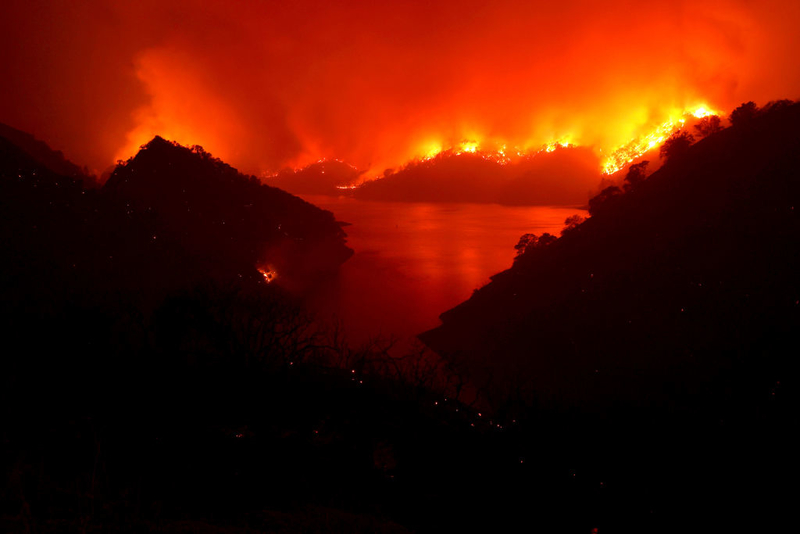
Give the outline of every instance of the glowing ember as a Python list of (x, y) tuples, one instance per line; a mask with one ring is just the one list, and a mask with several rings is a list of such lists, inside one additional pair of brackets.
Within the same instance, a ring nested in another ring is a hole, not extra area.
[(257, 269), (262, 275), (267, 283), (274, 282), (277, 277), (277, 273), (273, 268), (268, 267), (266, 268), (259, 268)]

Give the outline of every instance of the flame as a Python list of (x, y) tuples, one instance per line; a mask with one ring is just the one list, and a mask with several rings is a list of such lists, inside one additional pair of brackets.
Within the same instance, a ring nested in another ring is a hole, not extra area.
[(460, 150), (457, 154), (458, 155), (462, 153), (476, 153), (478, 149), (479, 143), (472, 141), (466, 141), (461, 143)]
[(423, 155), (412, 158), (408, 164), (411, 164), (430, 161), (439, 157), (443, 157), (448, 155), (457, 156), (464, 154), (470, 154), (479, 156), (484, 159), (497, 162), (498, 163), (504, 165), (511, 161), (506, 152), (507, 148), (506, 144), (500, 145), (495, 144), (496, 148), (489, 148), (479, 141), (475, 140), (464, 140), (453, 146), (446, 148), (440, 143), (429, 143), (419, 152)]
[(660, 125), (650, 132), (642, 135), (617, 148), (607, 157), (603, 163), (603, 173), (609, 175), (617, 172), (624, 168), (627, 164), (632, 162), (637, 158), (658, 147), (675, 132), (681, 129), (686, 121), (683, 117), (678, 119), (670, 119)]
[(553, 141), (545, 144), (538, 152), (542, 152), (543, 151), (549, 153), (553, 152), (559, 148), (568, 148), (575, 145), (572, 143), (563, 139), (558, 141)]
[(696, 118), (702, 118), (714, 115), (718, 115), (718, 113), (714, 111), (708, 110), (705, 106), (701, 106), (690, 112), (689, 113)]
[(277, 276), (277, 272), (270, 265), (265, 268), (259, 267), (257, 269), (261, 274), (266, 282), (267, 283), (271, 283), (276, 280)]
[[(515, 146), (525, 153), (570, 134), (572, 143), (594, 147), (604, 156), (670, 119), (673, 110), (702, 102), (728, 111), (749, 100), (761, 102), (798, 95), (800, 80), (797, 67), (799, 10), (791, 0), (685, 2), (640, 2), (634, 10), (629, 2), (442, 2), (411, 2), (399, 11), (391, 2), (235, 2), (168, 2), (122, 0), (100, 9), (91, 1), (74, 10), (59, 9), (58, 2), (6, 2), (0, 39), (12, 57), (0, 67), (7, 80), (0, 118), (53, 143), (78, 162), (102, 170), (115, 159), (127, 159), (156, 134), (185, 145), (198, 144), (245, 173), (259, 174), (309, 165), (321, 157), (339, 157), (372, 174), (455, 147), (465, 138), (479, 143), (475, 151), (495, 152), (492, 142), (508, 143), (503, 153), (513, 159)], [(93, 27), (79, 39), (63, 39), (64, 28)], [(58, 90), (42, 90), (50, 76), (59, 79)], [(174, 27), (175, 13), (184, 13), (179, 29)], [(713, 107), (694, 108), (699, 119)], [(442, 146), (421, 146), (426, 140)]]
[[(603, 174), (610, 175), (618, 172), (634, 161), (650, 151), (658, 148), (673, 134), (683, 128), (689, 119), (697, 119), (720, 114), (705, 103), (672, 113), (667, 119), (621, 145), (609, 147), (594, 146), (601, 157), (601, 170)], [(580, 143), (573, 141), (577, 136), (567, 135), (540, 145), (535, 150), (530, 143), (523, 148), (515, 146), (511, 149), (504, 143), (482, 142), (474, 139), (464, 140), (446, 148), (441, 142), (429, 142), (422, 146), (418, 153), (422, 155), (412, 158), (407, 165), (422, 162), (449, 155), (458, 156), (464, 154), (473, 154), (502, 165), (506, 165), (520, 159), (533, 157), (542, 152), (551, 153), (560, 148), (578, 147)]]
[(650, 151), (659, 147), (673, 134), (683, 128), (689, 117), (700, 118), (720, 114), (704, 104), (696, 107), (684, 110), (679, 116), (674, 116), (659, 125), (654, 129), (631, 140), (627, 143), (612, 150), (611, 154), (603, 162), (603, 174), (610, 175), (616, 173), (635, 160)]

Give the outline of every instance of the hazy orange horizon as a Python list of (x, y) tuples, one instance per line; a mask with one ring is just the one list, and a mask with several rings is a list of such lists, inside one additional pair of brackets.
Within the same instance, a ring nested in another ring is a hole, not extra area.
[(0, 121), (37, 135), (76, 162), (100, 172), (157, 134), (187, 145), (198, 144), (245, 172), (260, 174), (334, 157), (375, 173), (434, 151), (467, 141), (528, 149), (557, 140), (589, 146), (605, 153), (688, 109), (703, 105), (727, 113), (742, 102), (798, 97), (800, 78), (795, 59), (800, 49), (800, 5), (786, 1), (763, 1), (756, 6), (743, 1), (637, 3), (632, 1), (539, 3), (508, 1), (380, 4), (353, 1), (344, 6), (305, 0), (284, 5), (250, 1), (233, 5), (220, 2), (81, 2), (11, 0), (4, 5), (0, 35), (5, 53), (0, 72), (8, 82), (0, 90)]

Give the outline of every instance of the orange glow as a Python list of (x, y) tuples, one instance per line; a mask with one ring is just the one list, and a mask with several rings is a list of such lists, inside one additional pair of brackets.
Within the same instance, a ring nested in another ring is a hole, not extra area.
[(471, 142), (463, 142), (460, 146), (460, 151), (456, 154), (467, 153), (476, 153), (478, 147), (478, 143), (470, 141)]
[(709, 116), (715, 115), (719, 115), (719, 113), (708, 109), (704, 106), (701, 106), (690, 112), (695, 118), (703, 118)]
[[(602, 158), (602, 173), (609, 175), (614, 174), (645, 154), (660, 147), (667, 138), (675, 132), (683, 128), (688, 118), (699, 118), (721, 114), (704, 104), (687, 108), (679, 113), (674, 113), (665, 121), (648, 130), (643, 126), (639, 126), (645, 132), (639, 134), (636, 126), (625, 128), (638, 133), (632, 139), (615, 147), (594, 146), (600, 155), (609, 154)], [(560, 147), (580, 146), (570, 141), (576, 136), (568, 135), (558, 140), (545, 143), (537, 150), (514, 148), (511, 157), (507, 153), (507, 145), (496, 143), (480, 143), (476, 141), (462, 141), (453, 147), (445, 149), (439, 144), (427, 145), (431, 148), (420, 150), (421, 156), (412, 157), (411, 162), (428, 161), (443, 155), (479, 154), (482, 158), (505, 165), (515, 159), (534, 156), (541, 152), (551, 153)], [(487, 146), (494, 146), (499, 148), (484, 148)], [(351, 189), (357, 186), (347, 186)]]
[(507, 164), (511, 160), (506, 154), (506, 145), (495, 145), (497, 148), (492, 149), (477, 141), (462, 141), (455, 146), (446, 149), (440, 144), (427, 145), (431, 148), (424, 149), (419, 153), (423, 154), (411, 158), (409, 163), (430, 161), (438, 157), (442, 157), (450, 155), (457, 156), (464, 154), (473, 154), (478, 155), (482, 158), (502, 164)]
[(710, 110), (707, 106), (702, 105), (694, 108), (685, 110), (680, 116), (670, 118), (658, 126), (653, 130), (638, 136), (627, 143), (612, 150), (610, 154), (603, 160), (603, 173), (609, 175), (615, 173), (645, 154), (660, 147), (671, 135), (683, 127), (688, 117), (702, 118), (708, 116), (719, 114)]
[(264, 268), (260, 267), (256, 269), (261, 273), (261, 274), (267, 283), (271, 283), (276, 280), (277, 276), (277, 272), (273, 268), (269, 267)]
[(244, 0), (238, 3), (140, 0), (121, 0), (100, 8), (92, 1), (67, 11), (52, 3), (15, 2), (4, 13), (0, 43), (10, 53), (0, 67), (5, 84), (0, 102), (0, 121), (32, 133), (64, 150), (66, 156), (101, 172), (116, 159), (127, 159), (156, 134), (186, 145), (200, 145), (244, 172), (263, 175), (336, 157), (375, 177), (415, 159), (433, 158), (444, 152), (479, 154), (500, 161), (528, 155), (560, 142), (596, 149), (609, 173), (668, 133), (688, 109), (696, 119), (717, 109), (726, 114), (748, 99), (762, 105), (773, 99), (800, 97), (800, 71), (795, 64), (800, 48), (800, 4), (784, 0), (747, 3), (736, 0), (700, 0), (690, 3), (659, 0), (636, 6), (617, 0), (600, 4), (586, 0), (557, 3), (527, 2), (521, 0), (408, 2), (400, 9), (391, 3), (299, 1), (283, 3)]

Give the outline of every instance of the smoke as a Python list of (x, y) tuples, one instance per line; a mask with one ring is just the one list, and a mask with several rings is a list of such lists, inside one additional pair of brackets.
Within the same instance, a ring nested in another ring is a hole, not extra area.
[(609, 151), (671, 114), (702, 103), (726, 112), (743, 101), (798, 97), (800, 78), (795, 59), (800, 51), (800, 6), (790, 1), (633, 2), (418, 1), (401, 3), (300, 1), (287, 3), (246, 1), (234, 3), (142, 0), (131, 2), (11, 0), (4, 3), (0, 39), (5, 52), (0, 68), (0, 121), (36, 134), (81, 164), (102, 170), (116, 159), (126, 158), (156, 133), (185, 144), (198, 144), (244, 171), (258, 173), (307, 164), (322, 158), (338, 158), (377, 174), (437, 146), (450, 146), (466, 139), (525, 148), (560, 139)]

